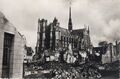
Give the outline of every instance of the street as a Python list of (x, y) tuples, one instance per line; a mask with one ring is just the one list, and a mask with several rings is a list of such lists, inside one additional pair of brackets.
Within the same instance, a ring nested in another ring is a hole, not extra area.
[(104, 73), (102, 79), (119, 79), (119, 71), (104, 71)]

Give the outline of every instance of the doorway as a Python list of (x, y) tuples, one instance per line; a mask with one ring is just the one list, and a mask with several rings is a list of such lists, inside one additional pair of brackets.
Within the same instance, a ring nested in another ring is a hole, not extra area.
[(11, 55), (13, 51), (14, 41), (14, 35), (13, 34), (5, 33), (4, 34), (4, 40), (3, 53), (3, 57), (2, 70), (2, 78), (9, 78), (10, 76), (10, 70), (11, 70), (10, 68), (11, 64), (10, 66), (11, 59)]

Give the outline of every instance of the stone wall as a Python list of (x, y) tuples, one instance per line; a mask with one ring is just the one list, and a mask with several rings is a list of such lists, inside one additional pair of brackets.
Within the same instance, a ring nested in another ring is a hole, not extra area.
[(4, 34), (5, 32), (11, 34), (15, 35), (14, 36), (14, 40), (13, 51), (11, 52), (10, 67), (10, 77), (13, 78), (22, 78), (23, 72), (23, 61), (24, 53), (25, 51), (24, 46), (26, 43), (25, 39), (16, 29), (12, 24), (8, 21), (4, 23), (3, 21), (2, 23), (2, 18), (4, 20), (5, 17), (0, 15), (1, 16), (0, 19), (1, 19), (0, 22), (1, 20), (0, 25), (0, 78), (2, 74), (2, 68), (3, 54), (3, 48), (4, 44), (3, 46), (4, 40)]

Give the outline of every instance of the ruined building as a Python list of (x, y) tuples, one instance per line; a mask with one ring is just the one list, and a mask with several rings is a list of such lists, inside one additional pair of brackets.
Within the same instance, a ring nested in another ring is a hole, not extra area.
[(108, 44), (108, 47), (106, 53), (102, 55), (102, 62), (105, 63), (111, 63), (115, 61), (119, 60), (120, 54), (120, 42), (116, 41), (115, 44), (111, 43)]
[(38, 22), (37, 40), (36, 51), (37, 55), (38, 54), (44, 51), (45, 50), (49, 50), (47, 49), (54, 50), (58, 50), (60, 48), (65, 49), (63, 48), (68, 48), (69, 45), (71, 45), (72, 49), (81, 50), (85, 50), (89, 49), (90, 45), (91, 47), (90, 35), (89, 31), (89, 27), (81, 29), (73, 29), (72, 21), (71, 12), (71, 6), (69, 9), (69, 14), (68, 29), (60, 27), (60, 23), (59, 23), (57, 18), (54, 18), (53, 22), (49, 24), (47, 24), (47, 20), (43, 19), (39, 19)]
[[(111, 63), (115, 61), (119, 60), (120, 54), (120, 42), (116, 41), (115, 44), (111, 43), (107, 43), (98, 47), (94, 47), (93, 50), (94, 55), (95, 53), (99, 53), (99, 62), (100, 60), (103, 64), (106, 63)], [(97, 60), (98, 60), (98, 59), (97, 58)]]

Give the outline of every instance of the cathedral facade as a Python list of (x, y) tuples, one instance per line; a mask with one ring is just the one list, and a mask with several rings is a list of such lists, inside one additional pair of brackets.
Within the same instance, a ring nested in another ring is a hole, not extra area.
[(43, 19), (39, 19), (38, 22), (38, 27), (37, 38), (36, 53), (38, 53), (42, 51), (50, 49), (51, 50), (58, 50), (60, 48), (65, 49), (63, 48), (68, 48), (69, 45), (71, 45), (72, 49), (81, 50), (88, 50), (90, 48), (91, 44), (90, 38), (89, 27), (86, 27), (82, 29), (76, 29), (74, 30), (73, 28), (71, 14), (71, 8), (70, 6), (69, 13), (69, 18), (68, 25), (68, 29), (60, 27), (60, 23), (59, 23), (57, 18), (54, 18), (53, 22), (49, 24), (48, 25), (47, 20)]

